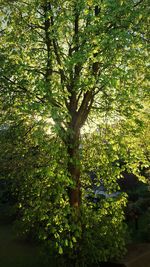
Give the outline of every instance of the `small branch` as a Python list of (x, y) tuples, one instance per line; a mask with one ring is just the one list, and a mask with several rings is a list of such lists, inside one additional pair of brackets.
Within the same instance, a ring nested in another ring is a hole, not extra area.
[(35, 67), (30, 67), (29, 65), (29, 68), (25, 68), (24, 70), (30, 72), (36, 72), (44, 76), (45, 76), (45, 73), (41, 71), (34, 68)]
[[(41, 97), (36, 94), (29, 92), (25, 87), (21, 86), (17, 83), (14, 81), (13, 81), (4, 75), (3, 78), (5, 79), (15, 86), (20, 89), (31, 97), (33, 98), (34, 97), (38, 99), (42, 104), (46, 104), (47, 103), (46, 99), (47, 100), (54, 106), (57, 107), (61, 107), (60, 103), (57, 102), (57, 101), (50, 97), (49, 98), (45, 97)], [(19, 90), (18, 93), (20, 92)]]
[(7, 29), (3, 29), (1, 30), (0, 31), (0, 35), (6, 32), (4, 31)]
[(17, 83), (16, 82), (11, 80), (11, 79), (4, 75), (2, 77), (8, 81), (12, 84), (16, 86), (27, 93), (30, 93), (28, 91), (25, 87), (21, 86)]
[(134, 7), (136, 7), (141, 4), (144, 0), (141, 0), (135, 4), (134, 3)]
[(44, 16), (45, 15), (38, 10), (37, 11), (38, 15), (39, 13), (43, 18)]
[(23, 140), (32, 130), (36, 125), (36, 123), (33, 124), (33, 125), (29, 127), (29, 128), (24, 134), (22, 137)]
[[(58, 50), (59, 52), (59, 48), (58, 43), (56, 39), (55, 40), (53, 36), (53, 45), (54, 51), (56, 58), (56, 62), (57, 60), (59, 70), (61, 77), (62, 82), (66, 81), (66, 77), (64, 72), (63, 69), (59, 68), (60, 65), (61, 67), (62, 65), (61, 60)], [(50, 19), (51, 19), (51, 25), (54, 26), (54, 22), (53, 17), (52, 15)]]
[(31, 23), (33, 24), (27, 24), (28, 26), (34, 29), (39, 29), (44, 30), (45, 28), (43, 26), (35, 24)]
[(104, 85), (103, 85), (95, 91), (93, 95), (95, 96), (96, 95), (101, 91), (102, 91), (102, 89), (106, 86)]

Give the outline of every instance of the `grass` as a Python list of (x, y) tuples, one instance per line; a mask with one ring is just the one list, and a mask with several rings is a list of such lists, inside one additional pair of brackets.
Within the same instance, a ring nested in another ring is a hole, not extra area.
[(10, 224), (6, 224), (4, 225), (0, 225), (0, 266), (3, 267), (42, 267), (40, 264), (40, 259), (39, 254), (40, 256), (40, 251), (38, 247), (26, 243), (22, 241), (16, 240), (13, 234), (13, 230), (11, 225)]
[(0, 267), (44, 267), (44, 265), (41, 260), (41, 258), (40, 247), (35, 244), (32, 244), (29, 242), (17, 239), (13, 229), (13, 225), (11, 211), (11, 207), (7, 206), (7, 204), (2, 204), (4, 205), (0, 205)]

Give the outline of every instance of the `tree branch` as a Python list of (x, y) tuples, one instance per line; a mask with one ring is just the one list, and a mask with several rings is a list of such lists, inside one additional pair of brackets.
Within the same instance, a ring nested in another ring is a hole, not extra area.
[[(41, 97), (36, 94), (33, 93), (28, 91), (26, 87), (20, 85), (14, 81), (13, 81), (9, 78), (4, 75), (2, 77), (18, 88), (20, 89), (31, 97), (34, 97), (38, 99), (42, 104), (46, 104), (48, 99), (49, 101), (53, 106), (57, 107), (61, 107), (60, 103), (57, 102), (57, 101), (50, 97), (50, 98), (45, 97)], [(18, 93), (20, 92), (19, 90)]]
[[(58, 66), (61, 78), (62, 84), (65, 80), (66, 82), (66, 77), (63, 69), (60, 68), (62, 65), (61, 59), (59, 53), (59, 48), (57, 40), (53, 37), (52, 38), (53, 45), (55, 56), (56, 56), (56, 60), (59, 66)], [(51, 21), (51, 25), (54, 26), (54, 21), (53, 16), (51, 16), (50, 21)], [(51, 6), (50, 4), (50, 9), (52, 12)]]
[(83, 124), (84, 124), (89, 113), (93, 102), (94, 96), (92, 91), (87, 91), (84, 95), (84, 97), (81, 104), (79, 110), (78, 108), (76, 119), (74, 123), (76, 129), (81, 128)]
[(103, 85), (96, 90), (95, 91), (93, 95), (95, 96), (96, 95), (101, 91), (102, 91), (102, 89), (106, 86), (104, 85)]
[(47, 64), (45, 77), (47, 82), (50, 81), (52, 73), (52, 42), (50, 37), (49, 36), (49, 31), (51, 24), (50, 25), (50, 20), (51, 19), (47, 18), (47, 12), (51, 9), (50, 2), (48, 6), (46, 4), (43, 8), (44, 10), (45, 20), (44, 24), (45, 36), (47, 51)]
[(38, 29), (45, 30), (45, 28), (43, 26), (31, 23), (32, 24), (27, 24), (28, 26), (34, 29)]
[(135, 4), (134, 3), (134, 7), (136, 7), (141, 4), (144, 0), (141, 0)]

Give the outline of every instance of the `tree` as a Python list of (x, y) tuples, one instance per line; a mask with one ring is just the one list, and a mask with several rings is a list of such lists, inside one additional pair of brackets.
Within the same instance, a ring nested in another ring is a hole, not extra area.
[(148, 1), (95, 1), (76, 0), (68, 1), (51, 1), (45, 0), (23, 1), (1, 2), (2, 17), (1, 28), (1, 86), (2, 110), (6, 110), (7, 115), (14, 107), (21, 118), (26, 114), (34, 115), (45, 121), (49, 120), (51, 130), (58, 138), (64, 150), (66, 162), (63, 166), (68, 183), (66, 190), (72, 212), (71, 220), (78, 224), (81, 220), (82, 197), (81, 192), (81, 174), (82, 170), (80, 153), (81, 131), (87, 120), (97, 115), (101, 116), (106, 113), (108, 117), (115, 119), (132, 116), (133, 109), (139, 108), (139, 101), (145, 97), (143, 90), (145, 81), (147, 77), (147, 58), (148, 32), (147, 28), (148, 10)]

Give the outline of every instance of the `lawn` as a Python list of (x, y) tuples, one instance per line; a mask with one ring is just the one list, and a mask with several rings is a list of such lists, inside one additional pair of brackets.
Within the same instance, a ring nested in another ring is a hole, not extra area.
[(0, 266), (3, 267), (43, 267), (40, 263), (40, 256), (39, 258), (40, 252), (39, 247), (36, 246), (32, 244), (28, 244), (27, 242), (17, 240), (14, 235), (12, 225), (8, 224), (1, 224), (0, 227)]

